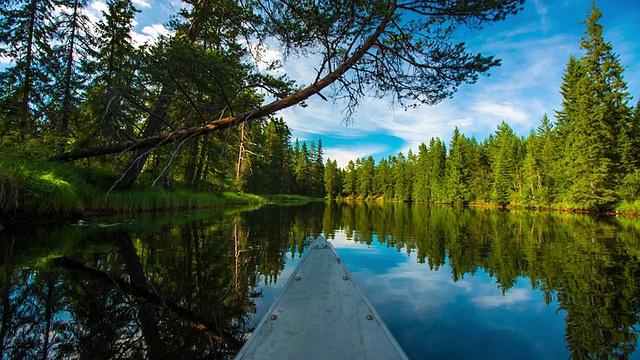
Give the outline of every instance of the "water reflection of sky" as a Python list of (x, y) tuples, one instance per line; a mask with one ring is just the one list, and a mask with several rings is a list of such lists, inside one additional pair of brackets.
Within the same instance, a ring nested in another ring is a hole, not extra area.
[(467, 274), (457, 282), (453, 283), (451, 269), (446, 265), (432, 272), (427, 265), (418, 263), (415, 252), (408, 255), (404, 249), (400, 252), (374, 241), (371, 246), (347, 240), (345, 234), (337, 233), (332, 243), (366, 295), (373, 304), (410, 358), (451, 359), (560, 359), (569, 357), (564, 338), (565, 332), (564, 311), (556, 314), (557, 304), (545, 305), (541, 291), (532, 289), (528, 279), (519, 279), (516, 285), (504, 294), (492, 278), (482, 270), (476, 271), (474, 275)]
[[(518, 278), (516, 284), (505, 293), (491, 276), (479, 268), (473, 275), (467, 273), (455, 283), (448, 261), (437, 270), (430, 270), (428, 265), (417, 261), (417, 252), (408, 253), (378, 242), (375, 234), (371, 245), (348, 240), (344, 232), (336, 232), (330, 241), (354, 277), (357, 283), (381, 316), (410, 359), (566, 359), (570, 357), (565, 341), (565, 312), (558, 309), (557, 303), (545, 304), (542, 291), (532, 288), (529, 278)], [(256, 300), (257, 312), (252, 318), (256, 325), (279, 293), (301, 259), (297, 255), (293, 258), (287, 257), (286, 266), (275, 284), (260, 287), (264, 295)], [(637, 351), (631, 358), (640, 359)]]

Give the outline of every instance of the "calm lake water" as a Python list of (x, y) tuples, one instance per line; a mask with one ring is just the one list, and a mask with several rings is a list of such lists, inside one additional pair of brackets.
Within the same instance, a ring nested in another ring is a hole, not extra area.
[(0, 334), (2, 359), (41, 358), (168, 358), (173, 359), (232, 358), (245, 337), (258, 323), (294, 269), (312, 238), (321, 234), (330, 240), (365, 294), (411, 359), (516, 359), (625, 358), (640, 359), (637, 349), (640, 311), (640, 220), (520, 211), (506, 211), (417, 204), (317, 203), (303, 206), (267, 206), (255, 209), (234, 208), (216, 211), (85, 222), (68, 226), (14, 229), (0, 232)]

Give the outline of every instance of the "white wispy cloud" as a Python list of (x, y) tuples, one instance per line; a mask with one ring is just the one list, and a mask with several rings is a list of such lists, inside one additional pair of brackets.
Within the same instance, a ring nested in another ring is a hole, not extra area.
[(104, 13), (108, 12), (108, 5), (103, 1), (92, 1), (84, 10), (85, 15), (87, 16), (89, 20), (92, 24), (96, 24), (104, 18)]
[(336, 161), (339, 167), (345, 168), (350, 160), (354, 161), (359, 158), (370, 156), (372, 154), (382, 153), (390, 151), (391, 149), (388, 145), (381, 143), (368, 143), (362, 144), (361, 143), (348, 146), (332, 147), (327, 149), (324, 151), (325, 157)]
[(134, 44), (139, 46), (147, 43), (151, 43), (158, 39), (161, 36), (168, 36), (173, 33), (168, 29), (161, 23), (155, 23), (157, 24), (148, 25), (143, 27), (140, 33), (134, 31), (131, 36)]
[(151, 4), (148, 2), (144, 0), (132, 0), (133, 5), (140, 9), (143, 8), (151, 8)]
[(486, 295), (473, 297), (471, 300), (472, 303), (481, 308), (490, 308), (505, 307), (509, 308), (532, 301), (532, 291), (527, 289), (519, 288), (510, 289), (510, 290), (503, 295), (499, 294)]

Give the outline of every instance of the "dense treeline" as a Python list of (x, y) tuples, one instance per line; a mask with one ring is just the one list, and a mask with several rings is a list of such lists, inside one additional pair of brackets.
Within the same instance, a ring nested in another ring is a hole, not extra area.
[[(291, 132), (282, 118), (269, 121), (264, 128), (254, 130), (256, 133), (254, 137), (255, 141), (251, 143), (250, 148), (241, 151), (239, 155), (237, 181), (237, 189), (258, 194), (293, 194), (314, 197), (324, 197), (323, 181), (324, 170), (322, 140), (318, 139), (317, 145), (313, 139), (308, 146), (306, 142), (300, 143), (297, 138), (293, 147), (290, 140)], [(243, 154), (252, 155), (243, 158)]]
[[(375, 163), (372, 157), (350, 161), (345, 170), (341, 172), (330, 160), (327, 164), (327, 192), (330, 197), (345, 196), (365, 199), (379, 197), (401, 201), (416, 201), (493, 204), (505, 205), (512, 204), (535, 207), (566, 207), (601, 211), (611, 209), (614, 204), (618, 204), (618, 208), (635, 207), (640, 198), (640, 103), (634, 108), (629, 103), (631, 99), (623, 75), (624, 69), (609, 43), (602, 36), (603, 26), (597, 22), (601, 16), (600, 10), (592, 6), (592, 12), (585, 22), (587, 30), (580, 43), (585, 54), (579, 58), (571, 56), (564, 74), (561, 92), (563, 98), (562, 107), (556, 114), (555, 124), (545, 114), (539, 125), (526, 137), (517, 136), (504, 120), (488, 138), (480, 142), (473, 137), (468, 138), (456, 128), (448, 145), (438, 137), (420, 146), (416, 155), (411, 149), (406, 156), (401, 152)], [(338, 185), (340, 176), (344, 179), (342, 189)]]

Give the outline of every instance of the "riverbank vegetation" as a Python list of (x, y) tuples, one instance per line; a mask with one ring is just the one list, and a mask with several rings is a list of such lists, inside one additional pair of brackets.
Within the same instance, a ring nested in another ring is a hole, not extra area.
[(76, 167), (69, 165), (3, 155), (0, 158), (0, 203), (2, 207), (0, 214), (12, 222), (35, 218), (56, 220), (62, 217), (74, 217), (148, 211), (203, 209), (232, 205), (268, 203), (269, 198), (245, 193), (228, 191), (214, 192), (195, 189), (176, 182), (170, 187), (143, 187), (124, 190), (108, 188), (118, 174), (93, 168)]
[(634, 108), (623, 75), (624, 67), (610, 44), (603, 39), (603, 26), (598, 23), (602, 13), (593, 5), (591, 14), (585, 22), (586, 30), (581, 42), (582, 56), (569, 58), (560, 91), (563, 97), (562, 108), (555, 113), (555, 123), (546, 114), (528, 136), (517, 136), (507, 122), (503, 121), (487, 139), (481, 140), (467, 137), (456, 128), (448, 145), (441, 138), (432, 138), (428, 144), (423, 143), (416, 152), (409, 150), (406, 156), (402, 153), (380, 160), (376, 165), (372, 157), (351, 160), (345, 170), (339, 170), (335, 162), (327, 163), (326, 179), (328, 196), (367, 199), (384, 198), (385, 200), (475, 204), (507, 205), (558, 210), (570, 209), (579, 211), (640, 213), (640, 102)]

